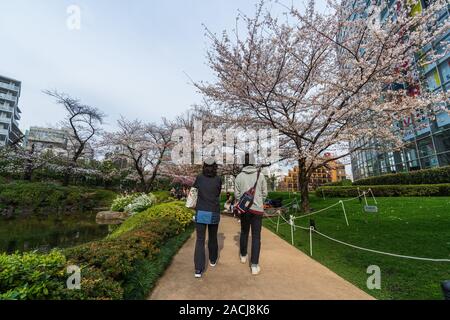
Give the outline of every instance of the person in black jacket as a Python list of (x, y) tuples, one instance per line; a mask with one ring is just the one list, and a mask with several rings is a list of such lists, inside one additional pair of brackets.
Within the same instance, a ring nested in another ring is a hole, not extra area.
[(217, 236), (220, 219), (220, 197), (222, 184), (221, 179), (217, 174), (217, 163), (213, 158), (209, 158), (204, 161), (202, 173), (196, 179), (193, 186), (198, 189), (198, 197), (196, 207), (196, 214), (195, 218), (196, 224), (196, 232), (197, 236), (194, 256), (195, 272), (195, 277), (200, 279), (205, 269), (205, 249), (206, 231), (208, 228), (208, 238), (209, 262), (212, 267), (216, 266), (218, 258), (218, 243)]

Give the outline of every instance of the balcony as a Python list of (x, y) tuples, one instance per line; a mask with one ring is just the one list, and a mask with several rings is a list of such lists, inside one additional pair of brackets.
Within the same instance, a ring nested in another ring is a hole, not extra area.
[(0, 93), (0, 99), (8, 100), (13, 102), (15, 103), (17, 102), (17, 98), (11, 95)]
[(11, 122), (11, 118), (1, 117), (0, 118), (0, 123), (5, 123), (10, 124)]
[(8, 136), (9, 132), (8, 129), (0, 128), (0, 134), (7, 136)]
[(13, 91), (19, 92), (19, 87), (14, 85), (15, 84), (8, 84), (1, 82), (0, 83), (0, 88), (2, 88)]
[(14, 110), (15, 109), (7, 104), (0, 104), (0, 111), (13, 112)]

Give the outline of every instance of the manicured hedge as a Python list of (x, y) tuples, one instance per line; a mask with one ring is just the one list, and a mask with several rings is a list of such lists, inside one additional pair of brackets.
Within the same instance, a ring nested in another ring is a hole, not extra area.
[[(386, 197), (413, 196), (450, 196), (450, 184), (441, 184), (427, 185), (421, 184), (423, 185), (383, 185), (363, 186), (359, 186), (360, 190), (364, 191), (370, 188), (373, 192), (375, 196)], [(321, 187), (316, 190), (316, 194), (319, 198), (323, 196), (327, 197), (342, 197), (340, 198), (356, 197), (358, 194), (357, 186), (345, 186), (341, 187)]]
[(140, 227), (148, 223), (148, 221), (157, 218), (169, 217), (173, 218), (183, 227), (187, 226), (192, 222), (192, 218), (194, 214), (192, 210), (186, 208), (182, 202), (172, 202), (166, 203), (159, 204), (150, 208), (143, 212), (135, 214), (135, 215), (127, 219), (114, 233), (109, 236), (110, 239), (116, 238), (122, 234), (132, 230)]
[(430, 184), (437, 184), (450, 183), (450, 166), (444, 166), (446, 167), (435, 168), (409, 172), (383, 175), (358, 180), (353, 183), (353, 185), (391, 185), (398, 184), (407, 185)]
[(350, 186), (352, 185), (352, 181), (348, 179), (343, 179), (343, 180), (335, 182), (332, 182), (324, 184), (324, 186)]

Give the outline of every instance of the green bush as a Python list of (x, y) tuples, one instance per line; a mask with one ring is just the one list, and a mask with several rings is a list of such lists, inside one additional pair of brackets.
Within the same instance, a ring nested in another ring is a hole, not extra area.
[(110, 202), (114, 199), (115, 193), (109, 190), (88, 188), (71, 186), (67, 187), (51, 183), (33, 183), (21, 181), (15, 181), (10, 183), (0, 184), (0, 204), (7, 206), (13, 206), (19, 208), (29, 208), (33, 210), (40, 208), (50, 209), (55, 209), (67, 207), (74, 207), (82, 211), (87, 210), (91, 210), (97, 207), (109, 206)]
[(125, 211), (132, 214), (138, 213), (144, 211), (149, 208), (154, 204), (156, 203), (156, 197), (152, 194), (142, 194), (133, 200), (130, 204), (125, 207), (124, 211)]
[(439, 184), (450, 183), (450, 166), (446, 166), (444, 167), (427, 169), (416, 171), (384, 175), (367, 178), (358, 180), (353, 183), (353, 185), (394, 185), (398, 184), (407, 185), (430, 184)]
[(169, 239), (168, 241), (161, 246), (160, 251), (154, 259), (148, 260), (150, 259), (141, 260), (135, 264), (135, 268), (132, 273), (128, 275), (123, 287), (124, 287), (124, 298), (128, 300), (142, 300), (147, 298), (151, 290), (166, 268), (170, 263), (173, 257), (176, 253), (189, 238), (194, 230), (194, 226), (190, 225), (182, 232), (178, 235)]
[(153, 218), (160, 218), (167, 217), (176, 219), (183, 228), (192, 222), (193, 211), (187, 208), (180, 202), (173, 202), (167, 203), (159, 204), (150, 208), (143, 212), (136, 214), (125, 221), (110, 237), (114, 238), (121, 234), (132, 230), (140, 227), (146, 224)]
[(116, 199), (114, 199), (111, 206), (111, 210), (114, 211), (120, 212), (124, 212), (126, 206), (130, 205), (140, 194), (136, 193), (134, 194), (118, 196)]
[(322, 186), (350, 186), (352, 185), (352, 181), (348, 179), (344, 179), (340, 181), (327, 183)]
[(155, 191), (151, 192), (156, 198), (156, 202), (159, 203), (169, 202), (174, 200), (169, 191), (165, 191), (161, 190), (159, 191)]
[[(450, 196), (450, 184), (436, 184), (434, 185), (383, 185), (363, 186), (359, 186), (361, 192), (370, 189), (372, 190), (375, 196), (384, 197), (398, 197), (402, 196), (406, 197), (411, 196)], [(321, 187), (316, 190), (316, 195), (322, 198), (322, 194), (326, 197), (339, 197), (343, 198), (356, 197), (358, 194), (357, 186), (351, 186), (349, 187), (346, 186), (342, 187)]]
[[(128, 279), (132, 278), (137, 268), (142, 265), (143, 261), (152, 261), (160, 251), (160, 247), (168, 240), (179, 234), (183, 229), (180, 223), (174, 218), (164, 217), (166, 218), (153, 218), (147, 219), (145, 224), (136, 227), (126, 232), (114, 232), (113, 235), (104, 240), (94, 242), (66, 250), (65, 253), (70, 264), (83, 266), (82, 270), (86, 270), (86, 279), (82, 276), (81, 291), (73, 293), (69, 298), (84, 299), (123, 299), (123, 288)], [(126, 286), (130, 291), (130, 285)]]
[(9, 255), (5, 254), (0, 254), (0, 300), (9, 299), (9, 300), (50, 299), (59, 299), (64, 298), (61, 296), (65, 283), (65, 272), (66, 258), (61, 252), (53, 251), (48, 254), (43, 255), (35, 253), (18, 253)]

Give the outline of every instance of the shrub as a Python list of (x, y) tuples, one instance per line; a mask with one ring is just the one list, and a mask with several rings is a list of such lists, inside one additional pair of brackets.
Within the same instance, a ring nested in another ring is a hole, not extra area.
[(137, 262), (134, 271), (126, 278), (124, 286), (124, 298), (128, 300), (140, 299), (146, 299), (149, 293), (156, 283), (159, 278), (170, 263), (173, 257), (176, 253), (189, 238), (195, 226), (190, 225), (185, 230), (175, 237), (173, 237), (161, 246), (160, 251), (154, 259), (150, 260), (148, 259)]
[[(175, 201), (170, 203), (167, 203), (156, 205), (145, 211), (137, 214), (129, 218), (112, 234), (107, 238), (115, 238), (122, 234), (143, 226), (154, 220), (161, 221), (160, 223), (164, 224), (171, 220), (177, 227), (182, 228), (191, 223), (192, 221), (193, 212)], [(163, 225), (162, 229), (168, 228), (171, 226)], [(159, 218), (167, 218), (162, 220)]]
[(123, 298), (123, 286), (125, 281), (130, 278), (142, 261), (150, 261), (160, 252), (160, 248), (166, 240), (173, 237), (178, 234), (182, 228), (175, 218), (170, 218), (153, 218), (147, 219), (145, 224), (134, 228), (126, 232), (119, 232), (116, 230), (111, 236), (104, 240), (90, 243), (74, 248), (68, 249), (65, 251), (70, 264), (81, 265), (85, 271), (87, 278), (82, 280), (80, 292), (71, 294), (71, 298), (82, 299), (80, 298), (99, 299), (119, 299)]
[[(359, 186), (360, 190), (363, 191), (371, 188), (375, 196), (385, 197), (414, 196), (450, 196), (450, 184), (438, 184), (434, 185), (385, 185), (363, 186)], [(318, 197), (322, 197), (322, 191), (324, 196), (329, 197), (340, 197), (345, 198), (352, 197), (356, 197), (358, 194), (357, 186), (344, 187), (321, 187), (316, 190), (316, 194)]]
[(106, 276), (100, 269), (86, 266), (81, 268), (81, 290), (73, 290), (63, 289), (61, 295), (67, 300), (118, 300), (123, 299), (123, 289), (120, 282), (118, 282), (111, 278)]
[(39, 208), (52, 209), (56, 209), (64, 207), (75, 207), (80, 210), (91, 210), (97, 207), (101, 207), (109, 204), (115, 196), (114, 192), (106, 190), (71, 186), (66, 187), (51, 183), (33, 183), (22, 181), (15, 181), (10, 183), (0, 184), (0, 204), (22, 208), (30, 208), (34, 210)]
[(4, 254), (0, 254), (0, 300), (5, 299), (21, 300), (28, 299), (60, 299), (64, 297), (61, 296), (65, 283), (65, 270), (66, 258), (60, 251), (53, 251), (48, 254), (43, 255), (35, 253), (18, 253), (10, 255)]
[(146, 194), (142, 194), (136, 198), (129, 204), (125, 207), (124, 211), (133, 214), (144, 211), (145, 210), (149, 208), (155, 203), (156, 203), (156, 198), (155, 196), (151, 194), (147, 195)]
[(446, 166), (444, 167), (427, 169), (416, 171), (384, 175), (367, 178), (358, 180), (353, 183), (355, 185), (388, 185), (401, 184), (406, 185), (429, 184), (439, 184), (450, 183), (450, 166)]
[(352, 181), (348, 179), (344, 179), (340, 181), (327, 183), (322, 186), (350, 186), (352, 185)]
[(159, 203), (169, 202), (174, 200), (174, 199), (171, 195), (169, 191), (153, 191), (152, 193), (156, 198), (156, 202)]
[(192, 223), (193, 211), (190, 209), (186, 208), (184, 202), (178, 201), (177, 202), (165, 203), (151, 208), (142, 213), (149, 216), (158, 217), (173, 217), (184, 227)]
[(123, 212), (125, 209), (125, 207), (132, 203), (134, 199), (135, 199), (140, 195), (138, 194), (130, 194), (132, 195), (127, 195), (119, 196), (115, 199), (114, 199), (112, 204), (111, 206), (111, 210), (114, 211)]

